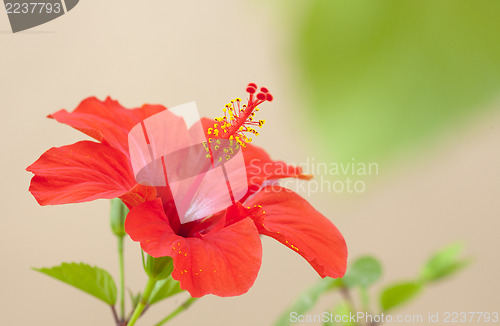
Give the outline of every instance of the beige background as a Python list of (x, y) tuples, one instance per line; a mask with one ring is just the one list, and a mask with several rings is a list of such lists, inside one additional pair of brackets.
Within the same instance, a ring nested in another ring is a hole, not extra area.
[[(302, 123), (307, 108), (290, 81), (294, 75), (284, 58), (286, 40), (275, 9), (262, 2), (226, 1), (106, 1), (84, 0), (73, 11), (57, 20), (18, 35), (10, 33), (6, 14), (0, 12), (0, 107), (2, 111), (1, 144), (2, 157), (1, 218), (0, 319), (2, 325), (112, 325), (110, 310), (91, 297), (29, 269), (33, 266), (52, 266), (64, 261), (83, 261), (109, 269), (116, 278), (115, 241), (108, 228), (108, 201), (40, 208), (27, 190), (31, 175), (23, 170), (49, 147), (68, 144), (84, 138), (80, 133), (43, 117), (61, 108), (73, 109), (83, 98), (93, 95), (103, 98), (109, 94), (128, 107), (139, 106), (145, 102), (172, 106), (196, 99), (202, 115), (217, 116), (228, 99), (244, 95), (242, 89), (251, 81), (267, 85), (277, 100), (260, 111), (268, 123), (257, 141), (275, 158), (297, 163), (313, 157), (318, 161), (324, 160), (320, 150), (311, 146), (312, 141)], [(351, 257), (371, 252), (382, 259), (385, 267), (383, 282), (415, 276), (422, 263), (433, 250), (456, 240), (464, 240), (468, 253), (475, 257), (475, 264), (451, 280), (433, 287), (401, 312), (426, 314), (430, 311), (493, 311), (499, 307), (499, 257), (500, 117), (499, 104), (492, 103), (491, 113), (449, 130), (430, 148), (416, 152), (410, 148), (397, 162), (380, 164), (380, 175), (367, 180), (367, 190), (363, 195), (311, 194), (310, 201), (342, 230), (348, 242)], [(272, 240), (265, 237), (263, 265), (255, 285), (248, 294), (235, 298), (206, 297), (177, 319), (171, 325), (269, 325), (297, 294), (317, 280), (317, 275), (304, 260)], [(143, 288), (145, 278), (141, 269), (138, 245), (128, 241), (126, 259), (128, 285), (136, 291)], [(182, 297), (154, 306), (137, 325), (151, 325), (169, 312)], [(329, 296), (316, 311), (327, 309), (337, 297)]]

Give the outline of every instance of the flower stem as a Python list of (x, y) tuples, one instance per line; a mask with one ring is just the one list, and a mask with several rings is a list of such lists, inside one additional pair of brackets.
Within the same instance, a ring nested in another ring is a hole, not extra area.
[(352, 311), (356, 311), (356, 307), (353, 299), (349, 290), (346, 286), (345, 286), (344, 285), (340, 287), (340, 292), (345, 301), (349, 304)]
[(188, 299), (183, 303), (175, 310), (170, 314), (163, 319), (154, 326), (160, 326), (165, 324), (176, 316), (180, 313), (188, 309), (198, 298), (192, 298), (192, 297)]
[(125, 316), (125, 288), (124, 267), (124, 251), (123, 247), (124, 241), (124, 237), (122, 236), (123, 237), (117, 236), (118, 242), (118, 255), (119, 259), (120, 281), (120, 316), (121, 320), (123, 320)]
[(111, 308), (113, 315), (116, 325), (119, 325), (120, 323), (120, 321), (116, 312), (115, 306), (113, 306), (115, 305), (111, 306)]
[(128, 323), (127, 322), (127, 326), (133, 326), (138, 319), (141, 315), (145, 308), (149, 300), (149, 298), (154, 287), (157, 281), (155, 278), (149, 278), (142, 295), (140, 300), (135, 309)]

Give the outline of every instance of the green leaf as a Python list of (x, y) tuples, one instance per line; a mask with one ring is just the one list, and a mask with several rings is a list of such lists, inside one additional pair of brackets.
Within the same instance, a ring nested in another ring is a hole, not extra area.
[(111, 275), (103, 269), (82, 263), (62, 263), (61, 265), (50, 268), (32, 268), (35, 270), (50, 276), (75, 287), (105, 302), (110, 305), (114, 305), (116, 301), (116, 285)]
[(437, 281), (450, 276), (472, 263), (470, 258), (460, 259), (458, 257), (463, 250), (463, 245), (460, 243), (455, 243), (440, 250), (433, 255), (425, 264), (421, 273), (421, 277), (423, 281)]
[[(332, 326), (336, 325), (349, 326), (354, 326), (358, 325), (357, 323), (352, 321), (350, 317), (352, 315), (350, 314), (355, 314), (352, 309), (352, 308), (348, 302), (343, 301), (336, 305), (332, 312), (333, 316), (330, 320), (323, 323), (324, 326)], [(341, 322), (337, 323), (334, 321), (337, 320)]]
[(423, 288), (420, 282), (404, 282), (402, 283), (397, 283), (385, 288), (382, 293), (380, 297), (380, 303), (382, 310), (387, 311), (391, 310), (396, 307), (408, 302), (416, 297)]
[(138, 293), (134, 295), (134, 294), (129, 288), (128, 290), (132, 304), (132, 309), (136, 309), (135, 308), (139, 302), (139, 301), (141, 297), (141, 292), (138, 292)]
[(370, 256), (366, 256), (357, 259), (351, 266), (348, 270), (346, 274), (342, 279), (346, 287), (350, 288), (355, 286), (366, 287), (374, 283), (381, 277), (382, 273), (382, 268), (380, 262), (375, 258)]
[(289, 326), (290, 322), (290, 314), (293, 312), (297, 313), (297, 315), (301, 315), (309, 310), (314, 307), (320, 297), (325, 293), (339, 287), (340, 283), (339, 279), (334, 279), (326, 277), (307, 290), (302, 293), (292, 305), (289, 309), (282, 313), (278, 320), (274, 324), (274, 326)]
[(165, 279), (158, 281), (152, 291), (149, 301), (149, 305), (152, 305), (160, 301), (179, 293), (184, 291), (179, 286), (179, 282), (175, 280), (170, 276)]
[(309, 7), (300, 10), (294, 22), (298, 22), (298, 28), (291, 53), (296, 55), (301, 90), (310, 104), (303, 114), (312, 119), (310, 132), (323, 141), (320, 148), (330, 152), (337, 162), (350, 162), (353, 157), (359, 162), (378, 162), (397, 153), (433, 140), (435, 134), (457, 122), (466, 122), (469, 117), (494, 106), (488, 104), (497, 96), (500, 89), (500, 44), (497, 37), (500, 33), (500, 1), (421, 0), (417, 1), (384, 0), (372, 1), (332, 0), (308, 0)]

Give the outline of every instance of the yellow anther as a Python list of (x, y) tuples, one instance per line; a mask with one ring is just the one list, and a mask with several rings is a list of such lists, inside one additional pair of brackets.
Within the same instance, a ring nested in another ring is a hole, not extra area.
[[(234, 148), (238, 150), (240, 146), (245, 147), (245, 142), (252, 142), (253, 139), (248, 137), (250, 133), (256, 136), (260, 135), (254, 128), (250, 128), (250, 126), (257, 126), (262, 127), (266, 120), (258, 120), (258, 122), (254, 122), (255, 113), (260, 110), (252, 104), (251, 105), (240, 103), (243, 99), (239, 98), (234, 98), (223, 107), (224, 116), (215, 119), (216, 122), (213, 127), (208, 130), (208, 134), (217, 137), (224, 138), (232, 140), (235, 139), (237, 144)], [(224, 153), (228, 154), (229, 151), (225, 148)], [(233, 149), (229, 150), (233, 155)]]

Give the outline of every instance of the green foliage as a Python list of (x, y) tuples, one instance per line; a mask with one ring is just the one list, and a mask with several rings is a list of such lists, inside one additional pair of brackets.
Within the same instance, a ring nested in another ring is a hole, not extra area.
[(415, 280), (392, 284), (384, 289), (380, 297), (380, 305), (383, 310), (391, 310), (414, 299), (429, 283), (446, 279), (465, 267), (470, 264), (471, 259), (467, 258), (462, 259), (458, 257), (462, 252), (464, 246), (460, 243), (455, 243), (437, 251), (431, 257), (424, 265), (420, 277)]
[(116, 301), (117, 292), (115, 283), (111, 275), (103, 269), (82, 263), (62, 263), (61, 265), (50, 268), (33, 269), (50, 276), (75, 287), (101, 300), (110, 305), (114, 305)]
[[(298, 315), (302, 315), (313, 308), (317, 303), (320, 297), (326, 293), (336, 290), (340, 290), (344, 300), (332, 310), (333, 316), (342, 316), (347, 315), (351, 312), (355, 313), (353, 305), (360, 307), (364, 311), (370, 311), (370, 304), (369, 287), (379, 280), (382, 274), (382, 266), (377, 258), (370, 256), (362, 256), (351, 263), (344, 277), (340, 279), (325, 278), (321, 280), (312, 287), (302, 293), (289, 309), (282, 314), (273, 326), (288, 326), (290, 322), (290, 313), (294, 312)], [(415, 299), (430, 283), (448, 278), (470, 263), (470, 259), (464, 259), (459, 257), (464, 246), (457, 243), (441, 249), (434, 253), (424, 265), (421, 276), (415, 279), (397, 282), (384, 287), (380, 295), (380, 307), (383, 312), (390, 311)], [(350, 290), (359, 290), (359, 300), (361, 304), (357, 305)], [(348, 319), (340, 324), (354, 326), (355, 324)], [(335, 321), (327, 321), (322, 325), (327, 326), (336, 325)]]
[(380, 263), (376, 258), (369, 256), (364, 256), (354, 261), (346, 274), (343, 278), (339, 279), (326, 278), (322, 279), (312, 287), (301, 294), (289, 309), (283, 313), (274, 325), (277, 326), (282, 326), (289, 325), (289, 317), (291, 312), (295, 312), (300, 315), (305, 313), (314, 307), (322, 295), (328, 292), (344, 287), (355, 287), (357, 286), (365, 288), (372, 284), (380, 278), (382, 270)]
[(500, 89), (500, 44), (497, 37), (500, 33), (500, 1), (482, 1), (430, 0), (410, 1), (390, 0), (368, 1), (334, 0), (307, 0), (309, 6), (300, 11), (298, 36), (293, 39), (299, 70), (299, 80), (308, 97), (307, 115), (312, 119), (313, 132), (323, 141), (323, 148), (341, 162), (349, 162), (353, 156), (358, 161), (378, 161), (431, 137), (438, 131), (454, 122), (476, 113), (497, 96)]
[(471, 258), (459, 259), (459, 256), (463, 249), (463, 245), (460, 243), (455, 243), (435, 253), (427, 262), (422, 269), (421, 276), (422, 280), (427, 282), (440, 280), (450, 276), (462, 269), (471, 263)]
[(141, 292), (138, 292), (138, 293), (134, 295), (134, 294), (130, 289), (128, 290), (129, 294), (132, 304), (132, 308), (135, 309), (135, 308), (139, 302), (139, 301), (141, 297)]
[(152, 291), (148, 304), (152, 305), (160, 301), (175, 295), (184, 291), (179, 287), (179, 282), (175, 280), (170, 276), (166, 278), (156, 282), (154, 289)]
[(423, 287), (421, 283), (417, 282), (405, 282), (401, 283), (397, 283), (386, 288), (382, 293), (380, 299), (380, 303), (382, 310), (387, 311), (399, 306), (410, 301), (416, 297)]
[(285, 311), (274, 324), (274, 326), (288, 326), (290, 323), (289, 319), (291, 312), (295, 312), (300, 315), (303, 314), (315, 306), (320, 297), (325, 293), (337, 287), (338, 285), (338, 279), (326, 278), (322, 279), (312, 287), (307, 290), (301, 294), (288, 310)]
[(375, 258), (370, 256), (366, 256), (357, 259), (351, 266), (346, 274), (342, 279), (345, 286), (349, 288), (356, 286), (364, 287), (365, 288), (374, 283), (381, 277), (382, 273), (382, 268), (380, 262)]

